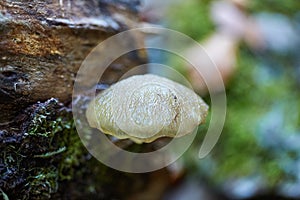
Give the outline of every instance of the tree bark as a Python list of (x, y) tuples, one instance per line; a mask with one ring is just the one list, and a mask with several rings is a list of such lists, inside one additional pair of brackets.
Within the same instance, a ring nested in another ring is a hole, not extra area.
[[(83, 60), (94, 47), (107, 38), (122, 31), (135, 27), (138, 22), (138, 11), (139, 1), (115, 0), (111, 1), (106, 0), (3, 0), (0, 3), (0, 149), (0, 197), (14, 199), (81, 199), (89, 196), (94, 199), (121, 198), (128, 196), (135, 190), (139, 190), (145, 184), (142, 180), (146, 176), (124, 174), (107, 168), (92, 158), (81, 143), (75, 128), (70, 107), (72, 88), (76, 74)], [(142, 51), (138, 51), (115, 60), (105, 72), (101, 83), (110, 84), (114, 83), (128, 70), (136, 65), (146, 63), (146, 54)], [(135, 38), (134, 42), (143, 43), (142, 38)], [(83, 96), (82, 101), (86, 100)], [(122, 186), (131, 186), (127, 188)]]
[[(93, 0), (84, 1), (80, 0), (47, 0), (43, 1), (39, 0), (20, 0), (16, 1), (4, 0), (0, 2), (0, 108), (1, 112), (0, 119), (1, 124), (10, 123), (25, 107), (38, 101), (44, 101), (53, 97), (64, 103), (70, 102), (73, 82), (77, 71), (83, 60), (92, 49), (103, 40), (117, 33), (133, 27), (138, 18), (137, 7), (139, 2), (121, 1)], [(118, 60), (109, 68), (104, 76), (103, 83), (113, 83), (129, 68), (145, 61), (145, 57), (140, 53), (134, 60), (127, 57)], [(115, 17), (117, 12), (118, 17)]]

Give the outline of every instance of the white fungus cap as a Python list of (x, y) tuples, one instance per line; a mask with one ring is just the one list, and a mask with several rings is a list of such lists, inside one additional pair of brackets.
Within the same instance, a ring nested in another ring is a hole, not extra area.
[(155, 75), (147, 74), (133, 76), (123, 80), (115, 84), (95, 97), (89, 105), (86, 113), (87, 119), (91, 127), (96, 128), (105, 133), (120, 139), (130, 139), (137, 143), (149, 143), (161, 137), (180, 137), (192, 132), (198, 125), (204, 123), (208, 111), (208, 107), (202, 99), (190, 89), (173, 81)]

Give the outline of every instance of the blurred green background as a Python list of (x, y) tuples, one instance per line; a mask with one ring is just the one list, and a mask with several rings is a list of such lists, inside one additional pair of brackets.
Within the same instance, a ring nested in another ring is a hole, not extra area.
[[(300, 54), (300, 1), (294, 0), (283, 1), (279, 0), (222, 1), (200, 0), (189, 0), (175, 3), (168, 7), (164, 20), (159, 22), (166, 27), (174, 29), (186, 34), (200, 43), (207, 40), (218, 31), (223, 33), (224, 28), (213, 19), (212, 8), (217, 2), (219, 15), (229, 4), (248, 19), (252, 20), (256, 26), (247, 27), (254, 30), (259, 28), (260, 39), (247, 40), (245, 35), (240, 36), (232, 35), (232, 37), (239, 37), (234, 56), (236, 60), (233, 72), (226, 81), (227, 105), (227, 115), (224, 129), (220, 139), (210, 155), (204, 159), (197, 159), (197, 154), (207, 127), (200, 127), (197, 139), (183, 158), (185, 164), (188, 169), (187, 182), (201, 180), (211, 187), (224, 194), (227, 198), (241, 199), (264, 195), (271, 198), (271, 196), (300, 199)], [(169, 62), (189, 79), (187, 69), (175, 60)], [(209, 102), (209, 95), (206, 93), (205, 99)], [(182, 186), (188, 194), (187, 187)], [(235, 22), (234, 14), (231, 19)], [(181, 199), (175, 195), (174, 199)], [(228, 14), (232, 11), (225, 10)]]

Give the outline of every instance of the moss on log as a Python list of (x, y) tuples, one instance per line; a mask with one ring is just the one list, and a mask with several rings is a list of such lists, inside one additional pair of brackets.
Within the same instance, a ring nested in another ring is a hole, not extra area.
[[(8, 199), (80, 199), (88, 197), (95, 199), (123, 198), (127, 192), (133, 191), (143, 187), (144, 183), (141, 179), (146, 177), (139, 175), (131, 175), (115, 171), (102, 165), (91, 156), (82, 145), (74, 125), (70, 106), (73, 82), (82, 61), (95, 46), (107, 38), (122, 31), (133, 28), (138, 21), (138, 11), (139, 1), (116, 0), (112, 1), (102, 0), (59, 0), (55, 1), (49, 0), (16, 0), (18, 1), (4, 0), (0, 2), (0, 155), (0, 198)], [(121, 57), (114, 62), (104, 73), (101, 83), (110, 84), (119, 79), (127, 70), (146, 61), (145, 52), (137, 51)], [(135, 42), (143, 42), (138, 37)], [(132, 188), (123, 187), (130, 184)]]

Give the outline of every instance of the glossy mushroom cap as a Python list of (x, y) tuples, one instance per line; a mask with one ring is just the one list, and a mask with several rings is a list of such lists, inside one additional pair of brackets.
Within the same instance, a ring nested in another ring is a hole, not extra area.
[(149, 143), (161, 137), (180, 137), (192, 132), (198, 125), (204, 122), (208, 111), (208, 107), (203, 100), (190, 89), (173, 81), (154, 75), (148, 74), (146, 75), (137, 75), (123, 80), (113, 85), (109, 88), (101, 93), (90, 103), (86, 112), (87, 119), (91, 127), (96, 128), (105, 133), (120, 139), (130, 139), (137, 143)]

